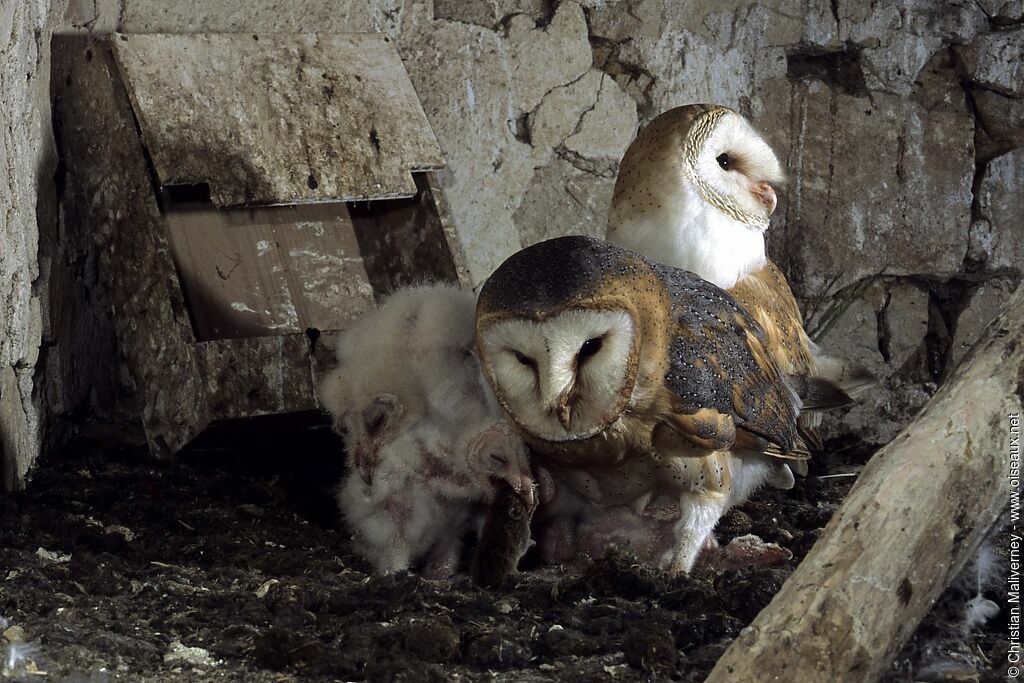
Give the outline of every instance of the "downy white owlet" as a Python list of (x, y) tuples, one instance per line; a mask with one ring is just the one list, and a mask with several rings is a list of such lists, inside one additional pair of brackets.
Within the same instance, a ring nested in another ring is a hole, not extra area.
[(337, 430), (343, 435), (350, 471), (337, 491), (338, 502), (357, 549), (381, 573), (420, 568), (428, 578), (445, 578), (456, 570), (465, 536), (478, 533), (494, 491), (492, 480), (503, 480), (532, 507), (533, 485), (525, 446), (506, 421), (484, 382), (472, 353), (474, 302), (473, 294), (444, 285), (403, 289), (366, 314), (338, 338), (337, 367), (320, 385), (321, 404), (331, 413)]

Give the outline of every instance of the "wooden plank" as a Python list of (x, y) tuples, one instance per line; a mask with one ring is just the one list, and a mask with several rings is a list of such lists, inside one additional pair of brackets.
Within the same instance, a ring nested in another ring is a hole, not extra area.
[[(297, 220), (286, 229), (276, 228), (275, 234), (286, 280), (295, 302), (302, 330), (313, 329), (322, 331), (342, 329), (374, 303), (374, 293), (359, 247), (352, 222), (344, 205), (335, 205), (340, 214), (335, 221)], [(307, 207), (296, 213), (304, 214), (314, 213)]]
[[(108, 36), (55, 36), (52, 84), (56, 117), (67, 124), (56, 127), (68, 174), (63, 208), (73, 224), (96, 240), (100, 274), (113, 305), (118, 340), (138, 392), (139, 410), (153, 452), (172, 455), (215, 421), (308, 410), (315, 405), (315, 378), (333, 363), (333, 333), (327, 330), (342, 329), (378, 295), (402, 283), (424, 280), (462, 280), (466, 277), (440, 195), (424, 173), (417, 173), (402, 207), (385, 201), (371, 210), (384, 212), (380, 218), (350, 223), (340, 203), (216, 212), (216, 219), (199, 220), (191, 256), (180, 257), (184, 250), (175, 248), (179, 230), (189, 232), (188, 209), (157, 194), (134, 117), (136, 113), (110, 45), (122, 39)], [(296, 310), (291, 330), (324, 329), (323, 335), (296, 333), (197, 342), (191, 300), (187, 300), (180, 273), (185, 259), (213, 262), (209, 271), (221, 283), (216, 266), (228, 274), (233, 261), (217, 263), (213, 242), (230, 244), (229, 239), (210, 236), (211, 221), (217, 226), (242, 230), (233, 243), (258, 269), (251, 279), (267, 292), (286, 292)], [(245, 175), (253, 168), (273, 167), (276, 159), (259, 156), (233, 167), (230, 154), (220, 167), (238, 187), (261, 187), (261, 174)], [(260, 241), (271, 242), (260, 267)], [(202, 185), (208, 180), (183, 177), (182, 183)], [(363, 253), (377, 274), (372, 279), (362, 259)], [(163, 149), (172, 161), (175, 149)], [(388, 137), (381, 131), (381, 148)], [(364, 65), (370, 75), (376, 66)], [(210, 147), (197, 153), (216, 153)], [(209, 203), (200, 210), (214, 211)]]
[(197, 343), (195, 348), (204, 366), (205, 398), (209, 405), (212, 420), (234, 419), (315, 409), (317, 405), (315, 395), (313, 363), (310, 353), (311, 340), (303, 333), (269, 337), (256, 337), (244, 339), (219, 340)]
[(972, 350), (970, 355), (915, 419), (898, 437), (874, 456), (807, 556), (772, 601), (728, 648), (707, 679), (708, 683), (743, 681), (794, 683), (829, 681), (878, 681), (889, 669), (891, 661), (945, 588), (958, 574), (1011, 500), (1012, 471), (1020, 465), (1013, 446), (1018, 436), (1024, 383), (1024, 286), (1017, 292)]
[(443, 167), (443, 157), (395, 47), (381, 34), (237, 34), (169, 35), (121, 35), (114, 42), (116, 55), (157, 174), (163, 186), (209, 184), (211, 199), (218, 207), (263, 204), (292, 204), (306, 201), (355, 200), (410, 196), (417, 192), (410, 172)]
[(449, 282), (466, 286), (468, 278), (457, 242), (444, 214), (444, 206), (435, 199), (440, 196), (432, 186), (429, 172), (415, 175), (418, 194), (411, 198), (355, 203), (349, 207), (355, 231), (371, 282), (379, 297), (404, 286), (429, 282)]
[(168, 235), (197, 338), (201, 341), (300, 333), (310, 328), (321, 330), (339, 330), (373, 303), (373, 291), (361, 256), (351, 220), (344, 204), (301, 205), (247, 209), (220, 210), (206, 204), (167, 204)]

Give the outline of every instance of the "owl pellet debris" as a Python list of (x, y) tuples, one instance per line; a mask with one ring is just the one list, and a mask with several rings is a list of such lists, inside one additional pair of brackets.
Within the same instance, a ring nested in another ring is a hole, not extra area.
[(186, 646), (179, 641), (173, 641), (168, 650), (163, 656), (163, 661), (168, 664), (187, 665), (202, 668), (207, 668), (215, 666), (219, 663), (213, 658), (208, 650), (202, 648)]
[[(698, 569), (692, 576), (670, 577), (642, 566), (628, 552), (559, 571), (541, 567), (528, 555), (518, 576), (499, 593), (472, 587), (464, 570), (444, 584), (403, 572), (382, 578), (354, 552), (347, 532), (340, 528), (331, 484), (343, 475), (340, 464), (306, 440), (295, 443), (289, 461), (270, 460), (253, 470), (254, 452), (201, 461), (156, 461), (140, 447), (117, 450), (82, 442), (38, 469), (34, 477), (48, 485), (14, 493), (0, 501), (0, 560), (23, 571), (5, 572), (0, 591), (5, 627), (21, 626), (30, 642), (44, 644), (45, 663), (31, 655), (53, 680), (82, 679), (101, 669), (142, 681), (170, 681), (176, 668), (217, 681), (222, 674), (257, 683), (304, 677), (328, 680), (474, 680), (495, 672), (501, 680), (703, 680), (725, 646), (772, 597), (795, 563), (805, 555), (852, 482), (848, 479), (799, 479), (791, 493), (767, 489), (723, 518), (721, 542), (749, 533), (779, 543), (794, 552), (794, 559), (777, 567), (757, 567), (719, 574)], [(81, 514), (140, 531), (132, 542), (112, 545), (96, 534), (67, 534), (67, 522)], [(162, 660), (173, 641), (205, 650), (217, 666)], [(657, 634), (636, 635), (645, 622), (671, 634), (679, 654), (670, 671)], [(998, 628), (987, 625), (976, 628), (975, 645), (986, 651), (998, 645)], [(837, 456), (837, 469), (864, 462), (870, 453), (851, 448)], [(72, 556), (64, 563), (42, 562), (35, 552), (41, 547)], [(243, 507), (256, 504), (268, 512), (257, 522)], [(435, 628), (440, 637), (415, 646), (413, 641)], [(181, 590), (183, 575), (202, 592)], [(777, 534), (780, 524), (792, 538)], [(631, 634), (627, 662), (625, 638)], [(186, 518), (193, 530), (176, 522)]]
[(36, 550), (36, 556), (45, 562), (54, 563), (59, 564), (69, 562), (72, 557), (70, 553), (62, 553), (48, 550), (41, 547)]

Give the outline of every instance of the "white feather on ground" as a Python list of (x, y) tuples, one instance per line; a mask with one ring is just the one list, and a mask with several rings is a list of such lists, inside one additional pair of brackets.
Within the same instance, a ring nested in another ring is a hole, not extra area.
[(893, 666), (913, 673), (913, 680), (926, 682), (956, 680), (969, 680), (988, 665), (984, 653), (978, 650), (975, 641), (978, 631), (1000, 613), (1000, 606), (986, 596), (986, 592), (997, 593), (1004, 576), (1004, 559), (1000, 557), (996, 549), (996, 539), (1000, 537), (1003, 525), (997, 525), (980, 545), (976, 554), (937, 601), (926, 621), (939, 625), (938, 632), (932, 637), (909, 646), (910, 657), (896, 662)]

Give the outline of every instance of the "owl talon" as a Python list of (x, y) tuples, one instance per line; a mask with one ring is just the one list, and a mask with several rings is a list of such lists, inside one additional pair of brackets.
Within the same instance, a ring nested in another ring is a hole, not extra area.
[(536, 484), (540, 501), (545, 504), (551, 503), (554, 499), (556, 494), (556, 489), (554, 479), (548, 470), (539, 466), (536, 470)]

